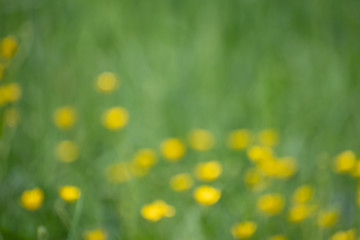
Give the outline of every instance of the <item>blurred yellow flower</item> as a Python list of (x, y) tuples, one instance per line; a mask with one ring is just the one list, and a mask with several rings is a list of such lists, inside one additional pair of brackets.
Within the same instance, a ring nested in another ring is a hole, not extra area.
[(174, 176), (170, 179), (170, 184), (171, 188), (175, 191), (183, 191), (188, 189), (192, 187), (194, 183), (193, 184), (193, 180), (190, 174), (184, 173), (180, 174), (178, 174)]
[(64, 201), (69, 202), (73, 202), (79, 199), (81, 195), (81, 192), (79, 188), (75, 186), (67, 185), (66, 186), (62, 186), (59, 190), (59, 195)]
[(285, 202), (284, 198), (279, 194), (275, 193), (276, 194), (266, 194), (260, 197), (257, 202), (257, 206), (260, 211), (264, 214), (266, 215), (271, 216), (275, 215), (281, 212), (284, 206)]
[(106, 174), (107, 180), (111, 183), (115, 184), (125, 182), (131, 179), (131, 168), (128, 163), (123, 162), (119, 162), (111, 165), (106, 169)]
[(87, 232), (84, 235), (84, 240), (105, 240), (107, 239), (107, 235), (105, 231), (101, 229), (95, 229), (95, 230)]
[(22, 92), (19, 84), (17, 83), (12, 83), (2, 86), (0, 86), (0, 106), (4, 105), (7, 103), (15, 102), (19, 100), (21, 96)]
[(174, 207), (167, 204), (164, 201), (160, 200), (153, 201), (155, 202), (149, 204), (142, 207), (141, 211), (141, 215), (146, 219), (150, 221), (156, 222), (157, 221), (164, 217), (171, 217), (175, 215), (176, 211)]
[(335, 162), (335, 171), (339, 173), (351, 173), (356, 164), (356, 158), (355, 154), (351, 151), (348, 150), (343, 152), (337, 156), (336, 155)]
[(175, 138), (169, 138), (171, 139), (167, 139), (161, 143), (161, 151), (165, 159), (166, 159), (173, 162), (180, 160), (180, 158), (184, 155), (185, 151), (185, 148), (183, 144), (179, 139)]
[(67, 130), (72, 128), (76, 120), (76, 112), (74, 108), (69, 106), (65, 106), (57, 109), (55, 111), (53, 115), (53, 120), (55, 124), (58, 128), (63, 130)]
[(246, 186), (253, 190), (258, 191), (259, 191), (265, 188), (266, 184), (264, 177), (261, 171), (255, 168), (251, 169), (249, 169), (246, 171), (244, 179)]
[(257, 224), (255, 222), (249, 221), (245, 221), (247, 222), (241, 222), (236, 224), (232, 226), (231, 231), (233, 237), (236, 238), (243, 239), (247, 239), (251, 237), (255, 232), (257, 228)]
[(133, 160), (135, 164), (141, 168), (147, 169), (151, 167), (155, 164), (157, 160), (155, 151), (151, 149), (140, 149), (136, 154)]
[(215, 140), (214, 136), (213, 135), (210, 131), (201, 129), (193, 129), (189, 134), (189, 143), (192, 148), (199, 151), (206, 151), (210, 149), (214, 146)]
[(292, 197), (292, 201), (295, 203), (305, 203), (309, 201), (312, 198), (313, 194), (313, 188), (309, 185), (303, 185), (299, 187), (298, 187), (295, 191)]
[(351, 229), (347, 231), (340, 231), (331, 236), (330, 240), (355, 240), (355, 230), (353, 229)]
[(338, 218), (338, 212), (336, 211), (321, 211), (318, 216), (317, 221), (318, 226), (325, 228), (331, 227), (332, 226), (337, 222)]
[(0, 65), (0, 80), (2, 80), (4, 74), (5, 68), (5, 67), (1, 62)]
[(270, 148), (266, 147), (256, 146), (252, 146), (247, 152), (249, 159), (256, 163), (260, 163), (265, 161), (269, 161), (274, 159), (273, 152)]
[(286, 179), (292, 176), (296, 173), (297, 169), (297, 164), (294, 158), (290, 157), (285, 157), (277, 160), (275, 164), (277, 165), (275, 166), (276, 172), (275, 177), (283, 179)]
[(276, 145), (278, 142), (278, 133), (273, 129), (267, 129), (260, 132), (258, 138), (259, 136), (259, 141), (261, 145), (267, 146), (271, 147)]
[(103, 125), (110, 130), (119, 130), (123, 128), (127, 123), (129, 119), (129, 115), (127, 110), (125, 108), (119, 107), (113, 107), (104, 112), (102, 118)]
[(209, 182), (215, 180), (220, 176), (222, 172), (222, 168), (221, 164), (217, 161), (210, 161), (206, 162), (198, 163), (195, 169), (195, 174), (198, 180), (205, 181)]
[(10, 35), (2, 39), (2, 40), (0, 43), (0, 53), (3, 58), (8, 59), (12, 58), (16, 53), (18, 48), (18, 44), (17, 39), (13, 36)]
[(55, 150), (55, 154), (58, 159), (63, 162), (72, 162), (78, 159), (79, 155), (79, 150), (77, 144), (73, 141), (69, 140), (65, 140), (60, 142), (59, 142)]
[(288, 238), (283, 235), (280, 234), (273, 236), (268, 239), (270, 240), (288, 240), (286, 239)]
[(251, 134), (249, 130), (243, 129), (240, 129), (230, 132), (227, 138), (227, 144), (228, 148), (235, 150), (239, 150), (247, 148), (251, 141)]
[(221, 192), (217, 189), (210, 186), (204, 185), (195, 189), (194, 193), (193, 194), (194, 197), (197, 202), (203, 205), (209, 206), (214, 204), (219, 200), (221, 196)]
[(310, 216), (311, 210), (307, 205), (303, 204), (298, 204), (294, 206), (289, 210), (288, 220), (291, 222), (296, 222), (294, 223), (300, 222), (304, 220)]
[(116, 77), (114, 73), (108, 72), (103, 72), (97, 77), (96, 82), (96, 86), (99, 91), (105, 93), (110, 93), (114, 91), (117, 87), (118, 86), (118, 82)]
[(355, 177), (360, 177), (360, 160), (357, 160), (355, 165), (352, 171), (352, 176)]
[(5, 110), (4, 115), (4, 122), (6, 126), (12, 128), (17, 126), (20, 120), (20, 114), (18, 110), (16, 108), (12, 107)]
[(38, 188), (33, 188), (35, 189), (25, 191), (22, 193), (21, 200), (21, 204), (23, 208), (30, 210), (36, 210), (42, 205), (44, 198), (44, 194), (42, 190)]

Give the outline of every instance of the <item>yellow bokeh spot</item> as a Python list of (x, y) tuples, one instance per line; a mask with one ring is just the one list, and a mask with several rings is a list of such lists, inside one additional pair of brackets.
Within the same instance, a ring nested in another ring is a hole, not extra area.
[(194, 149), (200, 151), (206, 151), (210, 149), (214, 146), (215, 140), (215, 139), (213, 135), (210, 131), (201, 129), (193, 129), (189, 134), (189, 145)]
[(298, 187), (295, 191), (292, 197), (293, 202), (296, 203), (305, 203), (309, 201), (312, 197), (314, 192), (312, 187), (308, 185), (305, 185)]
[(266, 182), (263, 175), (261, 171), (255, 168), (256, 169), (249, 169), (246, 171), (244, 179), (246, 186), (255, 191), (259, 191), (265, 188), (266, 186)]
[(17, 126), (20, 121), (20, 115), (19, 111), (15, 108), (8, 108), (10, 109), (6, 109), (4, 113), (4, 122), (7, 127), (12, 128)]
[(140, 149), (136, 154), (133, 160), (136, 165), (141, 168), (147, 169), (151, 167), (155, 164), (157, 160), (155, 151), (151, 149)]
[(260, 144), (266, 146), (271, 147), (275, 146), (278, 142), (278, 134), (276, 130), (272, 129), (267, 129), (262, 131), (261, 131), (258, 136)]
[(234, 238), (245, 239), (247, 239), (251, 237), (255, 232), (257, 228), (257, 224), (255, 222), (249, 221), (245, 221), (247, 222), (236, 223), (238, 224), (233, 225), (231, 229), (231, 233)]
[(70, 140), (65, 140), (60, 142), (59, 142), (55, 149), (55, 154), (58, 159), (63, 162), (72, 162), (79, 158), (79, 151), (78, 147), (76, 143)]
[(227, 146), (231, 149), (235, 150), (239, 150), (244, 149), (248, 147), (251, 141), (251, 134), (249, 130), (243, 129), (239, 129), (231, 132), (229, 134), (227, 138)]
[(294, 158), (290, 157), (285, 157), (277, 160), (275, 164), (276, 166), (275, 165), (276, 172), (275, 177), (283, 179), (286, 179), (292, 176), (296, 173), (297, 169), (297, 164)]
[(81, 192), (79, 188), (75, 186), (67, 185), (66, 186), (62, 186), (59, 190), (59, 195), (64, 201), (69, 202), (73, 202), (80, 198), (81, 194)]
[(170, 179), (170, 187), (175, 191), (183, 191), (188, 189), (192, 187), (194, 183), (192, 178), (190, 174), (184, 173), (180, 174), (178, 174), (174, 176)]
[(296, 205), (289, 209), (288, 220), (295, 223), (300, 222), (304, 220), (309, 217), (311, 212), (311, 208), (308, 206), (304, 204), (300, 204)]
[(10, 59), (16, 54), (18, 47), (18, 43), (17, 39), (13, 36), (10, 35), (2, 39), (2, 40), (0, 43), (0, 53), (2, 57), (6, 59)]
[(215, 180), (220, 176), (222, 172), (222, 168), (221, 164), (217, 161), (207, 161), (209, 162), (205, 162), (197, 164), (195, 171), (196, 178), (202, 181), (207, 181), (207, 182)]
[(286, 239), (288, 238), (283, 235), (280, 234), (273, 236), (268, 239), (269, 240), (288, 240)]
[(121, 129), (128, 123), (129, 117), (128, 111), (125, 108), (121, 107), (113, 107), (104, 112), (102, 118), (102, 122), (105, 127), (110, 130), (119, 130)]
[(330, 240), (355, 240), (355, 230), (353, 229), (351, 229), (347, 231), (340, 231), (336, 233), (330, 237)]
[(209, 206), (214, 204), (219, 200), (221, 196), (221, 192), (217, 189), (213, 187), (205, 185), (204, 185), (195, 189), (194, 193), (193, 194), (195, 200), (199, 203), (203, 205)]
[(360, 176), (360, 160), (357, 160), (355, 165), (352, 171), (352, 176), (355, 177), (359, 178)]
[(114, 91), (117, 87), (118, 86), (118, 82), (116, 77), (115, 74), (114, 74), (110, 72), (103, 72), (97, 77), (96, 82), (96, 86), (99, 91), (106, 93), (110, 93)]
[(22, 94), (22, 91), (19, 84), (17, 83), (12, 83), (2, 86), (0, 86), (0, 106), (4, 105), (8, 103), (12, 103), (18, 101), (20, 98)]
[(339, 173), (351, 173), (356, 164), (356, 158), (355, 154), (351, 151), (345, 151), (335, 157), (335, 171)]
[(167, 204), (163, 201), (161, 200), (157, 200), (152, 203), (146, 205), (142, 207), (141, 211), (141, 215), (146, 219), (154, 222), (158, 221), (164, 217), (171, 217), (175, 215), (176, 211), (174, 207)]
[(175, 138), (171, 138), (166, 140), (161, 143), (161, 151), (164, 158), (170, 161), (174, 161), (173, 162), (177, 161), (181, 159), (185, 153), (185, 148), (183, 144), (179, 139)]
[(260, 197), (257, 202), (257, 206), (260, 211), (264, 214), (270, 216), (276, 215), (277, 214), (281, 212), (284, 206), (285, 202), (284, 198), (279, 194), (275, 194), (266, 194)]
[(121, 183), (125, 182), (131, 179), (131, 166), (127, 163), (123, 162), (119, 162), (109, 166), (106, 170), (106, 175), (107, 179), (109, 182), (114, 184)]
[(339, 215), (337, 211), (321, 211), (318, 216), (317, 221), (318, 226), (322, 227), (323, 228), (327, 228), (331, 227), (337, 222), (338, 218)]
[(84, 240), (106, 240), (107, 238), (107, 234), (104, 230), (100, 229), (96, 229), (85, 233), (84, 236)]
[(24, 191), (21, 197), (21, 204), (25, 209), (32, 210), (36, 210), (42, 205), (44, 198), (44, 194), (42, 190), (38, 188), (35, 188), (31, 190)]
[(265, 161), (272, 160), (274, 159), (274, 155), (272, 150), (270, 148), (266, 147), (256, 146), (252, 146), (247, 152), (247, 154), (250, 160), (256, 163)]
[(55, 111), (53, 115), (53, 120), (55, 124), (58, 128), (63, 130), (67, 130), (72, 128), (76, 121), (76, 112), (74, 108), (69, 106), (65, 106), (57, 109)]

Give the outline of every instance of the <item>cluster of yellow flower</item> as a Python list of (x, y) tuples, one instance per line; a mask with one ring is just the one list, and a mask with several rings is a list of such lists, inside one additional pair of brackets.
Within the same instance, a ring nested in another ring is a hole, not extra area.
[[(17, 39), (13, 36), (7, 36), (2, 39), (0, 43), (0, 81), (4, 79), (6, 69), (10, 66), (12, 58), (14, 57), (17, 51), (18, 47), (18, 43)], [(2, 85), (0, 85), (0, 107), (15, 103), (21, 98), (22, 92), (19, 84), (14, 82), (10, 82)], [(18, 110), (15, 106), (10, 106), (5, 109), (4, 114), (4, 122), (7, 127), (16, 127), (18, 124), (20, 119), (20, 115)]]

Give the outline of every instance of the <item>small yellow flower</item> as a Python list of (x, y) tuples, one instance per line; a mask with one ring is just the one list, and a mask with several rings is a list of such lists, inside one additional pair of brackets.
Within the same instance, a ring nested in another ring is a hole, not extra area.
[(106, 93), (110, 93), (114, 91), (117, 87), (118, 86), (118, 82), (116, 77), (115, 74), (114, 74), (110, 72), (103, 72), (97, 77), (96, 84), (97, 89), (101, 92)]
[(307, 185), (303, 185), (303, 186), (298, 187), (295, 191), (292, 197), (293, 202), (296, 203), (305, 203), (309, 201), (312, 198), (313, 194), (313, 189), (311, 186)]
[(104, 112), (102, 118), (103, 125), (110, 130), (119, 130), (123, 128), (127, 123), (129, 119), (129, 115), (127, 110), (125, 108), (119, 107), (113, 107)]
[(263, 175), (261, 171), (255, 168), (256, 169), (249, 169), (246, 171), (244, 179), (246, 186), (253, 190), (258, 191), (263, 190), (266, 185), (266, 183)]
[(75, 186), (67, 185), (66, 186), (62, 186), (59, 190), (59, 195), (64, 201), (69, 202), (73, 202), (79, 199), (81, 195), (81, 192), (79, 188)]
[(174, 176), (170, 179), (170, 184), (171, 188), (175, 191), (183, 191), (188, 189), (192, 187), (193, 185), (193, 180), (190, 174), (184, 173), (180, 174), (178, 174)]
[(163, 201), (161, 200), (157, 200), (152, 203), (149, 204), (142, 207), (141, 211), (141, 215), (147, 220), (155, 222), (160, 220), (161, 218), (166, 217), (171, 217), (175, 215), (176, 211), (174, 207), (167, 204)]
[(106, 175), (107, 179), (109, 182), (114, 184), (121, 183), (125, 182), (131, 179), (131, 168), (128, 163), (123, 162), (119, 162), (109, 166), (106, 171)]
[(199, 151), (206, 151), (210, 149), (214, 146), (215, 140), (215, 139), (212, 133), (209, 131), (201, 129), (193, 129), (189, 134), (189, 143), (192, 148)]
[(11, 102), (15, 102), (19, 100), (22, 94), (21, 88), (19, 84), (17, 83), (11, 83), (1, 87), (0, 88), (0, 105), (4, 105), (6, 103)]
[(353, 229), (351, 229), (347, 231), (340, 231), (331, 236), (330, 240), (355, 240), (355, 230)]
[(236, 238), (243, 239), (247, 239), (251, 237), (255, 232), (257, 228), (257, 224), (255, 222), (249, 221), (244, 222), (238, 223), (232, 226), (231, 231), (233, 237)]
[(193, 194), (194, 197), (197, 202), (203, 205), (209, 206), (214, 204), (219, 200), (221, 196), (221, 192), (217, 189), (210, 186), (204, 185), (195, 189), (194, 193)]
[(141, 168), (147, 169), (151, 167), (155, 164), (157, 160), (156, 157), (156, 153), (151, 149), (140, 149), (136, 154), (133, 160), (135, 164)]
[(179, 161), (184, 154), (185, 152), (185, 148), (183, 144), (179, 139), (175, 138), (171, 138), (166, 140), (161, 143), (161, 151), (165, 159), (166, 159), (173, 162), (178, 161)]
[(261, 145), (267, 146), (271, 147), (276, 145), (278, 142), (278, 133), (273, 129), (268, 129), (261, 131), (259, 134), (259, 141)]
[(275, 194), (266, 194), (260, 197), (257, 202), (257, 206), (260, 211), (264, 214), (270, 216), (276, 215), (277, 214), (281, 212), (284, 206), (285, 202), (284, 198), (279, 194)]
[(38, 188), (35, 188), (31, 190), (24, 191), (21, 197), (21, 204), (25, 209), (32, 210), (36, 210), (42, 205), (44, 198), (44, 194), (42, 190)]
[(79, 155), (79, 150), (76, 143), (70, 140), (66, 140), (59, 142), (55, 150), (55, 154), (58, 159), (63, 162), (72, 162), (78, 159)]
[(1, 62), (0, 65), (0, 80), (2, 80), (4, 74), (5, 68), (5, 67)]
[(304, 220), (310, 216), (311, 210), (307, 205), (301, 204), (297, 204), (299, 205), (296, 205), (291, 208), (290, 208), (288, 217), (289, 221), (297, 223), (298, 222), (300, 222)]
[(288, 238), (283, 235), (280, 234), (273, 236), (268, 239), (270, 240), (288, 240), (286, 239)]
[(355, 154), (351, 151), (345, 151), (338, 155), (335, 159), (335, 171), (339, 173), (351, 173), (356, 164), (356, 158)]
[(18, 48), (18, 44), (17, 39), (13, 36), (10, 35), (2, 39), (2, 40), (0, 43), (0, 53), (3, 58), (10, 59), (16, 54)]
[(245, 129), (239, 129), (231, 132), (230, 133), (227, 138), (227, 146), (231, 149), (238, 150), (245, 149), (250, 144), (251, 140), (251, 132)]
[(337, 222), (338, 218), (338, 212), (336, 211), (321, 211), (318, 216), (317, 223), (320, 227), (325, 228), (331, 227), (332, 226)]
[(222, 168), (221, 164), (217, 161), (207, 161), (209, 162), (204, 162), (197, 164), (195, 171), (195, 173), (196, 177), (200, 180), (209, 182), (215, 180), (220, 176), (222, 172)]
[(297, 164), (295, 160), (291, 157), (284, 157), (286, 158), (281, 158), (277, 160), (276, 164), (276, 168), (277, 170), (275, 176), (276, 177), (282, 179), (287, 179), (294, 175), (296, 173), (297, 169)]
[(76, 119), (76, 113), (75, 109), (69, 106), (65, 106), (57, 109), (55, 111), (53, 115), (53, 119), (55, 124), (59, 129), (66, 130), (71, 129), (75, 123)]
[(20, 120), (20, 115), (19, 111), (15, 108), (11, 107), (13, 108), (6, 109), (4, 113), (4, 122), (6, 126), (12, 128), (17, 126)]
[(96, 229), (85, 233), (84, 236), (84, 240), (106, 240), (107, 238), (107, 234), (104, 230), (100, 229)]
[(256, 146), (252, 146), (247, 152), (247, 154), (250, 160), (256, 163), (260, 163), (266, 161), (272, 160), (274, 159), (273, 152), (270, 148), (266, 147)]

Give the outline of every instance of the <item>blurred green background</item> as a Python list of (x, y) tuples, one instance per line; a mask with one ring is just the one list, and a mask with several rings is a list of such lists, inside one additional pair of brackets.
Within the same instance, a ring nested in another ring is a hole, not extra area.
[[(154, 0), (92, 1), (0, 0), (0, 39), (10, 34), (18, 37), (19, 49), (1, 82), (18, 82), (22, 89), (22, 99), (15, 105), (20, 109), (21, 122), (15, 130), (2, 127), (0, 140), (0, 232), (4, 239), (36, 239), (36, 228), (41, 225), (45, 226), (51, 239), (80, 239), (83, 231), (99, 227), (107, 229), (109, 239), (232, 239), (229, 229), (234, 222), (250, 217), (258, 219), (259, 231), (254, 239), (262, 239), (281, 230), (291, 239), (324, 239), (330, 232), (319, 237), (310, 222), (300, 226), (289, 226), (280, 216), (270, 221), (258, 216), (251, 204), (256, 197), (245, 190), (242, 176), (246, 162), (244, 153), (233, 153), (226, 149), (225, 140), (229, 131), (238, 128), (247, 128), (255, 132), (265, 128), (276, 128), (280, 135), (280, 143), (276, 150), (279, 155), (292, 155), (298, 160), (299, 172), (295, 177), (285, 183), (274, 184), (273, 189), (286, 194), (302, 183), (309, 183), (328, 190), (321, 204), (338, 204), (343, 213), (338, 230), (353, 226), (359, 212), (349, 205), (355, 183), (349, 179), (338, 178), (331, 173), (330, 161), (337, 152), (349, 149), (359, 152), (360, 128), (360, 2), (355, 0), (279, 1), (250, 0), (198, 1)], [(130, 160), (138, 149), (148, 147), (158, 150), (161, 140), (170, 137), (178, 137), (185, 140), (189, 129), (202, 128), (212, 131), (216, 138), (216, 147), (207, 153), (199, 153), (189, 150), (181, 162), (170, 165), (160, 158), (151, 175), (112, 187), (104, 179), (104, 171), (111, 162)], [(214, 159), (221, 161), (224, 167), (223, 176), (214, 184), (223, 190), (221, 201), (209, 209), (200, 208), (193, 200), (190, 192), (179, 195), (168, 188), (168, 180), (173, 174), (191, 170), (196, 162)], [(142, 219), (138, 209), (155, 198), (165, 199), (178, 209), (176, 216), (154, 224)], [(119, 132), (106, 131), (101, 124), (101, 114), (106, 108), (121, 105), (130, 112), (129, 124)], [(73, 139), (78, 143), (82, 153), (76, 162), (66, 165), (56, 160), (52, 151), (57, 142), (64, 139)], [(52, 116), (55, 109), (64, 105), (72, 105), (78, 110), (78, 121), (71, 131), (60, 131), (53, 125)], [(41, 186), (45, 193), (45, 200), (41, 210), (31, 213), (19, 207), (19, 198), (24, 189)], [(118, 76), (121, 86), (115, 93), (106, 96), (95, 91), (94, 82), (98, 74), (104, 71), (112, 71)], [(69, 205), (59, 202), (57, 188), (64, 184), (74, 184), (82, 189), (81, 203)], [(69, 219), (68, 227), (61, 218)]]

